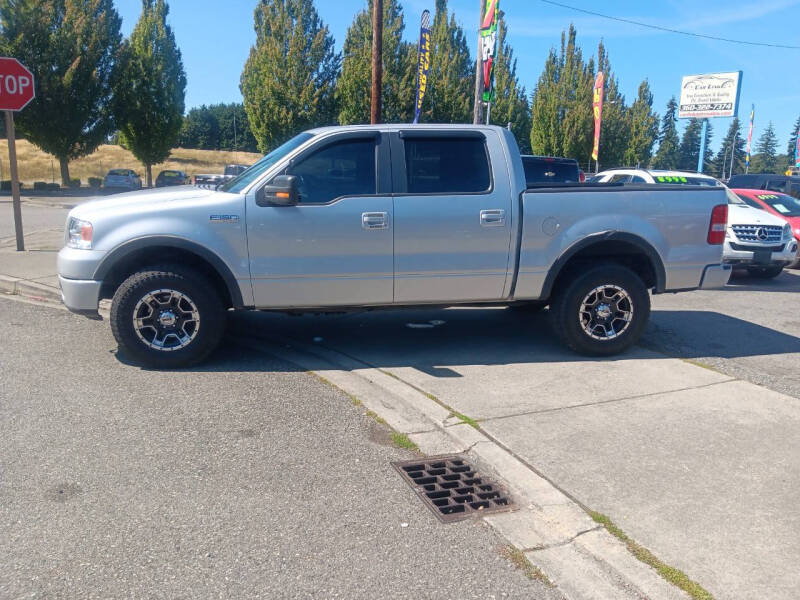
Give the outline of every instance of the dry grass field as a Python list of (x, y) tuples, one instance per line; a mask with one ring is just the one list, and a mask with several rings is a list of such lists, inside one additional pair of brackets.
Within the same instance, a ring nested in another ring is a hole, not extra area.
[[(153, 166), (153, 179), (162, 169), (175, 169), (184, 171), (191, 176), (197, 173), (222, 173), (226, 164), (252, 164), (263, 156), (255, 153), (200, 150), (175, 148), (166, 162)], [(102, 177), (112, 168), (130, 168), (136, 171), (146, 183), (144, 166), (127, 150), (120, 146), (102, 145), (93, 154), (70, 163), (70, 176), (81, 180), (83, 186), (87, 186), (89, 177)], [(35, 181), (60, 182), (59, 164), (56, 159), (40, 150), (26, 140), (17, 140), (17, 151), (20, 179), (29, 188)], [(8, 146), (6, 140), (0, 140), (0, 163), (2, 170), (0, 179), (10, 179), (8, 155)]]

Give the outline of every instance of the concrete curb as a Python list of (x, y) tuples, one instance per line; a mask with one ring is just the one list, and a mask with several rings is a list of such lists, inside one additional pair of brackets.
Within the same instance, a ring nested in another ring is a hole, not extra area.
[(61, 304), (61, 293), (59, 289), (48, 286), (27, 280), (4, 275), (0, 275), (0, 291), (12, 295), (18, 295), (40, 301), (56, 304)]
[(518, 511), (488, 516), (484, 519), (498, 534), (523, 553), (530, 562), (538, 567), (568, 600), (651, 598), (672, 600), (685, 599), (689, 596), (660, 577), (654, 569), (636, 559), (621, 542), (592, 520), (581, 506), (483, 432), (461, 421), (455, 424), (450, 411), (436, 400), (396, 377), (324, 346), (300, 344), (293, 340), (271, 339), (265, 340), (236, 336), (237, 343), (293, 363), (318, 375), (343, 391), (359, 399), (364, 406), (385, 420), (394, 429), (407, 435), (425, 454), (466, 453), (484, 469), (489, 471), (504, 482), (521, 507)]

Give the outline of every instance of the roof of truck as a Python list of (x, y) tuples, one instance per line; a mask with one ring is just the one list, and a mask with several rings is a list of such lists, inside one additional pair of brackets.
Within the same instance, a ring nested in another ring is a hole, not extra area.
[(397, 123), (393, 124), (378, 124), (331, 126), (321, 127), (309, 130), (309, 133), (319, 134), (335, 131), (371, 131), (375, 130), (382, 131), (392, 131), (414, 129), (455, 130), (475, 130), (508, 131), (506, 128), (494, 125), (452, 124), (430, 123), (413, 124), (411, 123)]

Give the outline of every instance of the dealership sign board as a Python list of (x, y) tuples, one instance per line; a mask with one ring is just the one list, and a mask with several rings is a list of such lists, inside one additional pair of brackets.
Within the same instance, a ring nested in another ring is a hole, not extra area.
[(678, 118), (698, 118), (733, 117), (737, 115), (742, 72), (735, 72), (685, 76), (682, 80)]

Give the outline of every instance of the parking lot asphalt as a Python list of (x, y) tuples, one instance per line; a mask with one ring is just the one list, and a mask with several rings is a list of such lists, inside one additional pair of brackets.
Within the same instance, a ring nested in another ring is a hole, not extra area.
[[(800, 579), (794, 566), (800, 561), (799, 522), (795, 503), (800, 489), (800, 405), (795, 371), (800, 351), (800, 331), (795, 330), (797, 274), (786, 274), (753, 290), (753, 282), (736, 280), (730, 290), (655, 297), (653, 319), (643, 346), (613, 359), (587, 360), (565, 351), (552, 339), (544, 314), (529, 315), (508, 309), (469, 309), (390, 311), (357, 314), (294, 317), (254, 313), (237, 315), (232, 324), (240, 334), (323, 346), (386, 371), (480, 424), (481, 429), (585, 506), (605, 514), (664, 561), (684, 571), (719, 598), (795, 598)], [(778, 392), (746, 381), (774, 383)]]
[(92, 322), (61, 310), (0, 298), (0, 390), (0, 598), (97, 598), (130, 597), (167, 598), (556, 598), (559, 594), (515, 569), (499, 552), (503, 542), (480, 520), (442, 526), (388, 463), (412, 455), (390, 446), (388, 432), (342, 393), (291, 365), (242, 348), (222, 349), (200, 368), (171, 372), (146, 371), (124, 363), (118, 355), (106, 323)]

